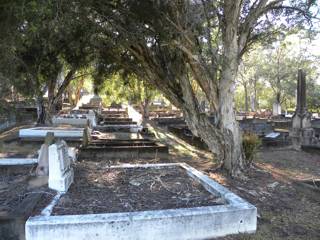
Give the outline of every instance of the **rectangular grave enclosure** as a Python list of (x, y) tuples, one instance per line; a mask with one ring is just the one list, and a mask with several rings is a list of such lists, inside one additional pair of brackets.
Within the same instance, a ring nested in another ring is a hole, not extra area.
[(122, 159), (126, 160), (133, 159), (167, 159), (169, 154), (168, 150), (168, 146), (163, 144), (145, 139), (131, 139), (127, 140), (114, 140), (94, 141), (87, 146), (80, 148), (79, 153), (79, 159), (84, 159), (92, 161), (98, 161), (109, 160)]
[(225, 200), (226, 204), (222, 205), (177, 209), (159, 210), (132, 212), (109, 213), (76, 215), (40, 216), (29, 218), (26, 224), (26, 240), (50, 240), (54, 239), (65, 240), (117, 240), (121, 239), (142, 240), (152, 240), (203, 239), (208, 239), (225, 236), (229, 234), (248, 233), (252, 233), (256, 231), (257, 217), (257, 209), (253, 206), (203, 174), (187, 165), (178, 163), (180, 164), (162, 164), (128, 165), (115, 166), (111, 168), (132, 168), (136, 167), (155, 168), (163, 168), (175, 166), (182, 167), (190, 177), (202, 184), (209, 192), (219, 195)]

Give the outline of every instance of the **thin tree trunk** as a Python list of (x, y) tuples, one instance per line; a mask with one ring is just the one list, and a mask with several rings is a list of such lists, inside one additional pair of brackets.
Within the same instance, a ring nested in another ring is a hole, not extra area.
[(76, 86), (75, 98), (75, 102), (74, 105), (77, 105), (78, 101), (79, 103), (80, 97), (81, 90), (84, 84), (84, 77), (81, 77), (77, 85)]
[(45, 124), (46, 116), (46, 114), (43, 98), (44, 97), (40, 94), (37, 98), (37, 124), (41, 125)]
[(251, 107), (252, 111), (256, 111), (257, 108), (258, 110), (257, 101), (257, 80), (258, 79), (254, 78), (253, 83), (253, 93), (251, 101)]
[(242, 85), (244, 86), (245, 101), (245, 112), (248, 112), (249, 110), (248, 95), (248, 93), (247, 84)]
[(148, 118), (149, 120), (149, 111), (150, 103), (150, 99), (146, 98), (141, 102), (140, 107), (141, 105), (142, 115), (142, 125), (145, 126), (145, 123), (146, 125)]
[[(56, 94), (54, 94), (55, 85), (52, 84), (57, 82), (56, 80), (49, 83), (49, 87), (52, 89), (48, 92), (48, 105), (46, 117), (46, 122), (47, 124), (51, 124), (52, 122), (52, 118), (57, 112), (58, 111), (57, 106), (62, 96), (62, 95), (70, 83), (73, 78), (74, 72), (75, 74), (75, 69), (71, 69), (68, 73), (64, 79)], [(50, 95), (49, 93), (50, 91)]]

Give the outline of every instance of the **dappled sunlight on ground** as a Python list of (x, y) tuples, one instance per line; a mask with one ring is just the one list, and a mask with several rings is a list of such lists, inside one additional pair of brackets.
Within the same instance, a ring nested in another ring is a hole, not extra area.
[(280, 149), (282, 148), (275, 149), (271, 149), (267, 148), (262, 150), (258, 155), (257, 159), (256, 164), (263, 169), (267, 170), (281, 176), (286, 177), (298, 179), (320, 178), (320, 155), (315, 153), (309, 153), (302, 151), (296, 151), (292, 149)]

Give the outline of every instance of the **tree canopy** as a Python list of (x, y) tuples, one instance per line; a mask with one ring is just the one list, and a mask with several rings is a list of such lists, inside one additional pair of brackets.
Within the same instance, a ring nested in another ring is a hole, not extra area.
[[(175, 105), (181, 109), (193, 134), (202, 138), (224, 167), (234, 174), (240, 173), (246, 164), (241, 147), (241, 135), (235, 118), (234, 105), (235, 82), (237, 77), (240, 61), (256, 43), (269, 44), (276, 40), (280, 33), (312, 26), (318, 8), (317, 1), (251, 0), (231, 0), (215, 1), (209, 0), (183, 1), (125, 0), (101, 1), (97, 0), (61, 1), (6, 1), (0, 5), (0, 20), (6, 24), (2, 31), (7, 34), (0, 39), (6, 68), (2, 67), (0, 76), (10, 80), (17, 89), (21, 89), (22, 93), (41, 96), (44, 88), (49, 90), (49, 113), (57, 102), (78, 70), (89, 65), (94, 69), (94, 78), (97, 86), (105, 81), (120, 73), (123, 76), (134, 76), (138, 79), (153, 86)], [(210, 106), (211, 113), (214, 117), (214, 122), (210, 121), (200, 106), (198, 99), (200, 90)], [(61, 84), (56, 78), (63, 68), (68, 70)], [(31, 85), (35, 87), (31, 91), (24, 87)], [(11, 14), (9, 18), (8, 8)]]

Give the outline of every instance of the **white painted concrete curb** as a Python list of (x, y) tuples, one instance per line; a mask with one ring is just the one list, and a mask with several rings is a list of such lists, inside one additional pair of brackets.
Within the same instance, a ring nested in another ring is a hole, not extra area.
[(20, 129), (19, 132), (19, 137), (22, 138), (42, 137), (42, 138), (46, 137), (47, 132), (53, 132), (55, 137), (59, 137), (64, 138), (62, 137), (71, 138), (81, 138), (83, 135), (84, 128), (83, 128), (61, 129), (52, 127), (47, 127), (49, 128), (43, 127), (34, 127), (36, 128)]
[(257, 217), (257, 209), (252, 205), (231, 192), (202, 173), (187, 165), (188, 164), (145, 164), (112, 166), (112, 168), (131, 167), (154, 167), (158, 168), (174, 166), (179, 166), (185, 169), (190, 176), (201, 183), (208, 191), (216, 194), (220, 194), (227, 203), (223, 205), (178, 209), (116, 213), (54, 216), (38, 216), (29, 218), (26, 224), (26, 240), (52, 240), (56, 239), (63, 240), (119, 240), (123, 239), (138, 240), (162, 240), (195, 239), (207, 239), (215, 237), (221, 237), (229, 234), (246, 233), (252, 233), (256, 231)]
[(38, 163), (38, 159), (36, 158), (0, 158), (0, 166), (4, 166), (19, 165), (27, 165), (34, 164)]

